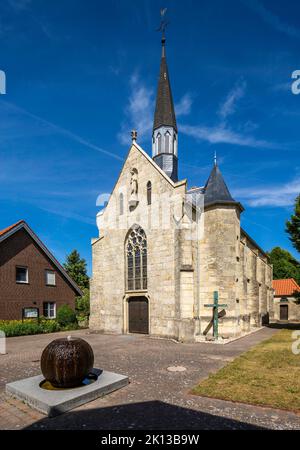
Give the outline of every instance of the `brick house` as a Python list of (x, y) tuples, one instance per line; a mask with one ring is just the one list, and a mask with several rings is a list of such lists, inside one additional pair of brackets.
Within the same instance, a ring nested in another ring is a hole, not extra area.
[(49, 318), (55, 318), (58, 307), (65, 303), (75, 309), (75, 297), (83, 294), (80, 289), (25, 221), (22, 220), (0, 232), (0, 320), (7, 320), (22, 319), (23, 309), (38, 308), (39, 314)]
[(274, 280), (272, 284), (274, 291), (274, 315), (273, 319), (276, 321), (281, 321), (300, 322), (300, 304), (296, 304), (296, 295), (300, 293), (300, 287), (297, 283), (292, 277), (288, 279), (284, 279)]

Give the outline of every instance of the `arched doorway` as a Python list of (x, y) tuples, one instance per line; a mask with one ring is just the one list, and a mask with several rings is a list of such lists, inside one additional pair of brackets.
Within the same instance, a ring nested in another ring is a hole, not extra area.
[(133, 333), (148, 334), (149, 332), (149, 310), (148, 299), (144, 296), (135, 296), (128, 299), (128, 329), (129, 333)]

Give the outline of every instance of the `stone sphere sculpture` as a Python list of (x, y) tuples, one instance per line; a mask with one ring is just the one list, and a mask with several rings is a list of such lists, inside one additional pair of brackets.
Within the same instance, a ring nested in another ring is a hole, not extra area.
[(80, 338), (74, 338), (69, 336), (66, 338), (61, 338), (53, 340), (43, 351), (41, 358), (41, 370), (45, 379), (57, 388), (70, 388), (80, 386), (82, 382), (88, 375), (92, 371), (94, 362), (94, 355), (91, 346), (84, 340)]

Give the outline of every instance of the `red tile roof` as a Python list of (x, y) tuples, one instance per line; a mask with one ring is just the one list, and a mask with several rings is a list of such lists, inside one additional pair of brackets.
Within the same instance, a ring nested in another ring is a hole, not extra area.
[(296, 291), (300, 292), (300, 288), (299, 286), (293, 278), (291, 278), (287, 279), (273, 280), (272, 284), (273, 288), (275, 291), (274, 295), (277, 296), (291, 296)]
[(0, 230), (0, 236), (4, 235), (6, 233), (14, 228), (19, 225), (19, 224), (24, 222), (24, 220), (21, 220), (16, 223), (2, 230)]

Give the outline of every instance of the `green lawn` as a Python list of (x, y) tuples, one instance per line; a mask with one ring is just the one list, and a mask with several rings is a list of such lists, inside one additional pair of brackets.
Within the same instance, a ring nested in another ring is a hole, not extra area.
[(291, 410), (300, 412), (300, 355), (293, 355), (291, 347), (293, 342), (292, 337), (292, 331), (284, 329), (277, 333), (270, 339), (259, 344), (249, 351), (237, 358), (215, 374), (210, 376), (193, 389), (192, 393), (197, 395), (253, 404), (262, 405)]

